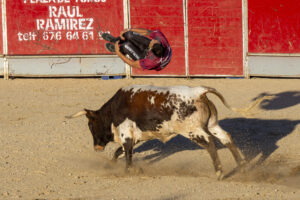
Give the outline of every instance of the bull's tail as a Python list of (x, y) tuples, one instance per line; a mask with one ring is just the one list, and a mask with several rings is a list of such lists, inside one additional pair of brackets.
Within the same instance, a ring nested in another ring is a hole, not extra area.
[(217, 91), (216, 89), (207, 87), (207, 92), (205, 93), (211, 93), (217, 96), (227, 108), (246, 117), (249, 117), (253, 115), (253, 110), (256, 109), (256, 110), (259, 109), (259, 106), (261, 102), (265, 100), (269, 100), (273, 98), (273, 96), (264, 96), (257, 99), (253, 102), (248, 105), (247, 107), (243, 108), (235, 108), (230, 106), (225, 99), (222, 94)]

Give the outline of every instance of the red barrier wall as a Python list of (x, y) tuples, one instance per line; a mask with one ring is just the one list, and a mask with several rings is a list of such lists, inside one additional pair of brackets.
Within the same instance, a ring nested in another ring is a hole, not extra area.
[(249, 53), (300, 53), (300, 39), (299, 35), (300, 29), (299, 22), (300, 24), (300, 14), (299, 10), (300, 6), (300, 0), (263, 0), (265, 1), (257, 0), (248, 0), (248, 16), (249, 24), (248, 22), (249, 36)]
[(22, 55), (77, 54), (110, 54), (104, 47), (104, 42), (98, 33), (100, 26), (103, 31), (109, 31), (114, 34), (118, 34), (123, 28), (123, 3), (118, 0), (62, 0), (50, 1), (53, 3), (43, 3), (49, 1), (29, 0), (11, 0), (6, 1), (7, 7), (8, 48), (8, 55)]
[[(124, 26), (123, 1), (119, 0), (7, 0), (7, 21), (8, 55), (55, 55), (110, 54), (104, 47), (105, 42), (99, 35), (99, 30), (110, 32), (114, 35), (118, 35)], [(214, 0), (188, 0), (188, 11), (187, 16), (188, 22), (188, 33), (189, 75), (243, 75), (242, 0), (228, 0), (224, 1)], [(186, 75), (184, 28), (184, 0), (163, 1), (159, 0), (130, 0), (130, 22), (132, 28), (160, 29), (167, 37), (173, 52), (171, 61), (167, 67), (161, 71), (153, 71), (133, 69), (133, 75)], [(257, 0), (248, 0), (252, 2)]]
[(243, 75), (243, 48), (242, 25), (242, 0), (228, 0), (224, 1), (216, 0), (189, 0), (188, 3), (189, 47), (189, 69), (190, 75)]
[(167, 38), (172, 48), (172, 58), (170, 63), (162, 71), (158, 72), (154, 71), (142, 70), (133, 69), (133, 75), (155, 75), (159, 74), (178, 75), (185, 75), (185, 61), (184, 38), (184, 29), (183, 6), (183, 1), (181, 0), (164, 1), (158, 0), (130, 0), (130, 1), (131, 28), (144, 28), (152, 30), (157, 29), (161, 30)]
[[(0, 48), (0, 54), (3, 55), (3, 31), (0, 31), (0, 45), (1, 43)], [(2, 27), (2, 0), (0, 0), (0, 4), (1, 2), (0, 7), (0, 24), (1, 30), (3, 30)]]

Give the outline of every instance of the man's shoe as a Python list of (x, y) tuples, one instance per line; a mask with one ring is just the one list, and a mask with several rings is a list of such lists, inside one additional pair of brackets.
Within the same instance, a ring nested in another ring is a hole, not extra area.
[(110, 43), (106, 43), (105, 46), (105, 48), (109, 51), (113, 53), (115, 53), (115, 48), (114, 44)]
[(120, 38), (119, 37), (117, 38), (114, 37), (108, 33), (102, 33), (101, 36), (104, 40), (114, 43), (117, 42)]

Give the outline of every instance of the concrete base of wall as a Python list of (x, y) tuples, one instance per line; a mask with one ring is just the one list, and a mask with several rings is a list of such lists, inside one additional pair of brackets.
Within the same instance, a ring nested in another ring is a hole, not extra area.
[(0, 76), (3, 76), (4, 72), (4, 59), (2, 56), (0, 59)]
[[(24, 56), (14, 57), (7, 57), (8, 65), (8, 72), (10, 77), (62, 77), (95, 76), (99, 76), (106, 75), (104, 76), (115, 75), (124, 75), (126, 74), (124, 62), (116, 56), (104, 56), (70, 57), (66, 56), (54, 57), (28, 57)], [(0, 60), (0, 75), (4, 75), (4, 60), (2, 57)]]
[(283, 56), (269, 55), (271, 56), (265, 55), (259, 55), (257, 56), (253, 55), (249, 55), (248, 58), (248, 65), (249, 75), (252, 76), (258, 76), (279, 77), (300, 77), (300, 56)]

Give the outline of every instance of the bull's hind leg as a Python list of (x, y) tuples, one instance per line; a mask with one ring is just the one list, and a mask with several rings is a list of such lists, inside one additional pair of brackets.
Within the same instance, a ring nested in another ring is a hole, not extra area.
[(212, 159), (215, 171), (218, 178), (218, 180), (222, 180), (224, 176), (220, 160), (214, 143), (213, 138), (208, 131), (203, 130), (205, 129), (200, 128), (198, 130), (193, 133), (190, 134), (190, 139), (195, 142), (202, 147), (207, 149), (207, 150), (209, 154)]
[(236, 162), (239, 167), (244, 165), (246, 162), (244, 158), (244, 157), (240, 151), (236, 146), (230, 134), (225, 131), (218, 125), (214, 125), (213, 127), (209, 127), (209, 130), (212, 134), (214, 136), (220, 140), (222, 144), (226, 146), (231, 152)]
[(211, 114), (211, 115), (208, 122), (208, 130), (212, 135), (220, 140), (222, 144), (226, 146), (231, 152), (238, 166), (241, 166), (245, 164), (246, 163), (244, 157), (234, 143), (232, 139), (230, 134), (225, 131), (218, 125), (217, 112), (216, 108), (212, 102), (208, 100), (208, 104)]

